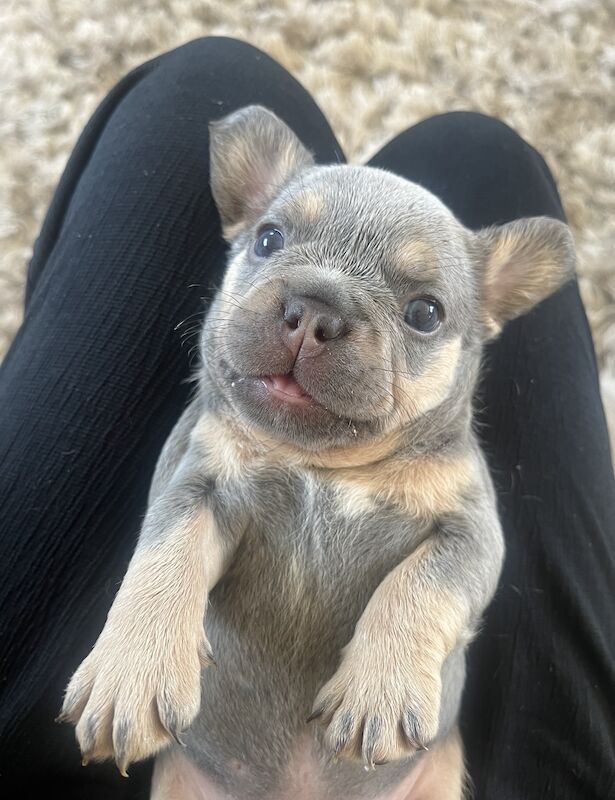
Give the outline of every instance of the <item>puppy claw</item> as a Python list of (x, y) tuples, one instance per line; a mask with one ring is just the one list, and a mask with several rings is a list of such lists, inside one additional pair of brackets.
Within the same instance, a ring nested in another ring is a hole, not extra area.
[(213, 652), (211, 645), (206, 638), (201, 644), (199, 648), (199, 659), (202, 667), (205, 668), (212, 666), (216, 667), (217, 665), (214, 657)]
[(170, 731), (170, 733), (173, 738), (177, 743), (179, 745), (185, 749), (186, 745), (185, 741), (183, 741), (178, 733), (174, 731)]
[(127, 778), (129, 777), (127, 770), (128, 763), (124, 760), (120, 760), (116, 759), (116, 765), (119, 772), (122, 777)]
[(367, 720), (364, 725), (363, 733), (362, 752), (364, 763), (368, 765), (373, 771), (375, 768), (375, 754), (379, 746), (379, 741), (382, 733), (383, 725), (383, 721), (379, 715), (375, 715)]
[(335, 765), (339, 763), (339, 756), (335, 753), (331, 753), (326, 760), (326, 766)]
[(349, 711), (344, 712), (344, 713), (336, 726), (336, 733), (333, 744), (333, 751), (336, 756), (339, 756), (348, 746), (351, 740), (354, 727), (354, 714)]
[(411, 711), (406, 711), (402, 719), (401, 728), (403, 735), (411, 747), (415, 750), (428, 751), (428, 747), (425, 744), (419, 731), (419, 723), (415, 714)]
[(182, 740), (180, 736), (180, 732), (176, 729), (174, 727), (165, 725), (161, 719), (161, 722), (164, 728), (169, 735), (169, 736), (173, 738), (176, 743), (182, 747), (186, 748), (186, 743)]
[(182, 747), (187, 747), (180, 735), (189, 722), (178, 717), (172, 703), (164, 701), (163, 697), (158, 696), (155, 700), (158, 719), (162, 727), (170, 737)]
[(312, 712), (307, 718), (306, 720), (306, 724), (308, 724), (316, 720), (323, 715), (324, 711), (324, 707), (320, 707)]

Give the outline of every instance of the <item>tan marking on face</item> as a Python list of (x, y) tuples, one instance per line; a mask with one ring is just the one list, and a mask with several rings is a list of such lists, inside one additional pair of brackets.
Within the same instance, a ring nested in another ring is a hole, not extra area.
[(306, 223), (315, 223), (325, 213), (325, 205), (324, 198), (317, 192), (313, 190), (303, 190), (293, 198), (293, 214), (298, 214)]
[(355, 499), (360, 508), (367, 509), (371, 503), (380, 504), (392, 504), (415, 517), (430, 518), (459, 509), (464, 494), (476, 479), (476, 467), (469, 458), (460, 456), (451, 458), (423, 457), (410, 460), (391, 458), (371, 465), (337, 470), (330, 478), (338, 486), (345, 508)]
[(405, 374), (402, 369), (396, 374), (393, 389), (396, 405), (399, 410), (402, 421), (410, 421), (416, 419), (442, 402), (447, 396), (454, 382), (456, 370), (461, 352), (461, 337), (459, 336), (443, 344), (430, 360), (424, 373), (419, 378), (411, 378)]
[(230, 243), (241, 233), (245, 226), (244, 222), (237, 222), (239, 223), (230, 224), (223, 228), (223, 235), (226, 240)]
[(405, 275), (411, 274), (417, 280), (428, 282), (434, 281), (439, 277), (439, 273), (437, 257), (433, 248), (427, 242), (417, 239), (405, 243), (400, 247), (394, 255), (393, 266), (395, 267)]

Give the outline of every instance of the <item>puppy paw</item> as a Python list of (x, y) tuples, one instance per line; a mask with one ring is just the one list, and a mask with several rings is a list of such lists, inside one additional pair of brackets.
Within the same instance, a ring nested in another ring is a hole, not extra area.
[(437, 734), (441, 694), (440, 665), (418, 658), (396, 657), (391, 654), (385, 659), (382, 652), (376, 657), (349, 646), (338, 670), (318, 694), (308, 721), (316, 720), (326, 729), (325, 741), (336, 757), (361, 760), (369, 767), (406, 757), (419, 750), (425, 750)]
[(202, 629), (190, 633), (177, 629), (171, 634), (164, 632), (161, 624), (140, 627), (138, 632), (106, 627), (92, 651), (73, 676), (68, 686), (59, 720), (76, 724), (76, 734), (84, 761), (114, 758), (123, 776), (129, 764), (152, 755), (173, 740), (179, 741), (179, 734), (191, 724), (200, 708), (201, 690), (200, 686), (201, 668), (212, 663), (211, 649)]

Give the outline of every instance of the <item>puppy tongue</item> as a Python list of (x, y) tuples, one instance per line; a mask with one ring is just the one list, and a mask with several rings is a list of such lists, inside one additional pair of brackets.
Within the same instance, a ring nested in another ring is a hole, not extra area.
[(292, 375), (275, 375), (270, 377), (271, 382), (274, 389), (288, 395), (296, 397), (304, 397), (306, 394), (296, 381)]

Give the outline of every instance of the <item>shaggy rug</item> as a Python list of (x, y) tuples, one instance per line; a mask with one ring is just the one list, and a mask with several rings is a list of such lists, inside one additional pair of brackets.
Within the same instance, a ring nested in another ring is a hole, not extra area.
[(3, 0), (0, 11), (0, 356), (5, 352), (20, 322), (25, 268), (50, 196), (79, 132), (108, 89), (130, 68), (160, 52), (205, 34), (226, 34), (249, 40), (279, 60), (307, 86), (328, 116), (349, 158), (360, 162), (393, 134), (426, 116), (446, 110), (474, 109), (501, 117), (544, 153), (556, 176), (577, 242), (581, 287), (592, 326), (600, 366), (603, 397), (615, 433), (615, 273), (611, 259), (615, 243), (615, 1), (607, 0), (330, 0), (98, 0)]

